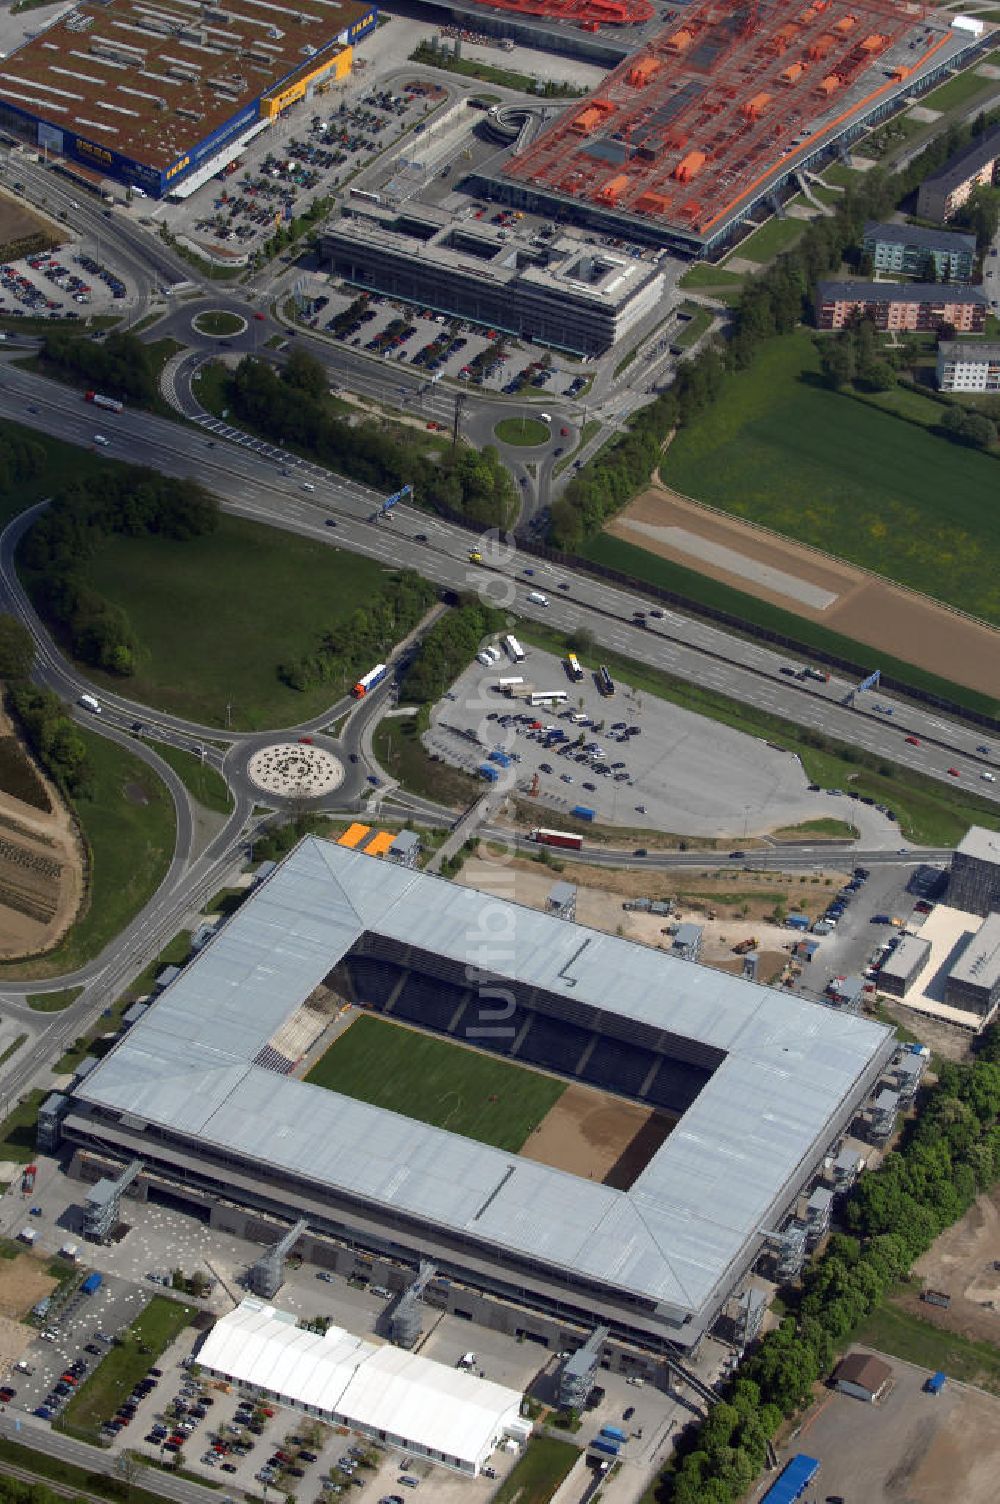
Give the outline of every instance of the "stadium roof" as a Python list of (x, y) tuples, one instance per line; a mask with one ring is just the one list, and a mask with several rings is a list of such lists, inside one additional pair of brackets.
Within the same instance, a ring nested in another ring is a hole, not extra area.
[(336, 1417), (347, 1424), (401, 1438), (405, 1443), (477, 1466), (504, 1428), (520, 1416), (520, 1392), (398, 1348), (369, 1343), (335, 1326), (321, 1334), (296, 1327), (296, 1318), (250, 1297), (216, 1323), (196, 1357), (199, 1365)]
[[(836, 1128), (830, 1125), (885, 1053), (889, 1029), (681, 959), (313, 838), (306, 838), (257, 890), (76, 1090), (79, 1100), (122, 1113), (132, 1130), (155, 1124), (279, 1174), (284, 1172), (400, 1217), (409, 1216), (478, 1244), (494, 1260), (507, 1252), (683, 1312), (701, 1309), (749, 1239), (758, 1234), (808, 1157), (824, 1153)], [(694, 1040), (722, 1060), (708, 1083), (629, 1190), (620, 1191), (258, 1067), (254, 1057), (366, 931), (480, 967), (498, 906), (510, 916), (493, 974)]]

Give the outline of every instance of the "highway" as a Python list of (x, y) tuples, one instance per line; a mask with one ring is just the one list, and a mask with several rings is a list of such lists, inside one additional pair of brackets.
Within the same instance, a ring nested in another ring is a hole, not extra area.
[[(482, 589), (491, 601), (562, 632), (587, 627), (599, 645), (784, 717), (945, 782), (951, 765), (984, 798), (1000, 804), (1000, 786), (981, 781), (981, 773), (998, 767), (1000, 756), (981, 754), (982, 733), (933, 710), (911, 705), (880, 691), (860, 697), (853, 707), (840, 703), (853, 686), (837, 676), (828, 683), (792, 680), (780, 672), (790, 659), (766, 647), (670, 610), (641, 629), (632, 619), (636, 607), (649, 608), (639, 593), (554, 567), (519, 553), (512, 542), (484, 543), (486, 570), (469, 565), (470, 532), (412, 509), (398, 506), (392, 522), (368, 522), (381, 496), (302, 461), (284, 465), (268, 457), (274, 447), (207, 437), (203, 431), (136, 411), (99, 415), (73, 391), (7, 363), (0, 372), (0, 414), (69, 441), (87, 445), (97, 430), (112, 438), (108, 453), (202, 481), (235, 514), (364, 554), (391, 566), (414, 568), (437, 584), (459, 590)], [(531, 590), (544, 591), (550, 604), (543, 608), (527, 599)], [(893, 708), (892, 717), (876, 712), (876, 704)], [(123, 700), (126, 709), (141, 714), (143, 709)], [(197, 728), (203, 735), (218, 735), (216, 728)], [(906, 735), (920, 739), (919, 747), (905, 742)], [(304, 492), (305, 481), (317, 490)]]

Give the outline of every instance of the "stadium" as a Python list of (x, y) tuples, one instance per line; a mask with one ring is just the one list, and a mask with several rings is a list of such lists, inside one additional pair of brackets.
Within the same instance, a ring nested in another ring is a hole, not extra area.
[[(619, 1343), (660, 1355), (692, 1350), (849, 1128), (895, 1050), (894, 1034), (882, 1026), (315, 838), (304, 839), (61, 1104), (61, 1138), (73, 1150), (71, 1172), (87, 1182), (134, 1165), (132, 1194), (181, 1206), (222, 1229), (272, 1242), (301, 1221), (304, 1256), (341, 1273), (380, 1267), (399, 1291), (430, 1263), (445, 1308), (545, 1345), (562, 1344), (601, 1321)], [(590, 1172), (531, 1147), (567, 1095), (593, 1090), (633, 1115), (608, 1174), (594, 1156)], [(398, 1069), (407, 1048), (341, 1051), (377, 1030), (406, 1030), (414, 1052), (407, 1081)], [(426, 1068), (417, 1046), (438, 1052)]]
[(307, 99), (350, 72), (353, 45), (376, 27), (377, 8), (347, 0), (301, 0), (294, 10), (243, 0), (223, 10), (172, 0), (91, 0), (67, 11), (0, 63), (0, 124), (95, 183), (107, 178), (155, 198), (189, 193), (238, 154), (240, 147), (300, 99)]

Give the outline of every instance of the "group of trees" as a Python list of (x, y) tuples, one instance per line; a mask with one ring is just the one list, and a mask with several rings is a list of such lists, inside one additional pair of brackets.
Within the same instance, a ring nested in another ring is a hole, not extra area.
[(388, 494), (412, 483), (419, 503), (445, 515), (453, 514), (478, 525), (506, 527), (517, 510), (513, 482), (492, 446), (481, 451), (462, 445), (443, 455), (388, 433), (377, 421), (348, 422), (334, 413), (329, 402), (329, 378), (322, 364), (302, 350), (295, 351), (279, 374), (267, 363), (248, 355), (241, 361), (229, 384), (229, 402), (236, 415), (273, 441), (297, 448), (354, 480)]
[(7, 704), (17, 718), (35, 755), (56, 783), (67, 793), (77, 795), (85, 793), (89, 785), (90, 773), (85, 742), (57, 695), (51, 691), (36, 687), (25, 680), (7, 686)]
[(87, 584), (81, 573), (93, 552), (108, 535), (142, 536), (151, 534), (176, 541), (187, 541), (213, 532), (218, 522), (217, 502), (193, 480), (167, 477), (145, 469), (131, 468), (83, 478), (67, 487), (40, 516), (21, 543), (19, 558), (35, 608), (66, 637), (74, 655), (81, 661), (121, 675), (133, 673), (136, 645), (126, 614)]
[[(763, 344), (776, 335), (791, 332), (808, 313), (817, 280), (838, 272), (846, 252), (861, 241), (867, 219), (883, 219), (933, 170), (1000, 118), (998, 113), (980, 116), (970, 125), (951, 127), (896, 175), (875, 168), (844, 190), (831, 214), (812, 219), (793, 248), (780, 256), (768, 269), (747, 281), (734, 312), (730, 339), (710, 341), (695, 357), (682, 363), (671, 386), (635, 415), (628, 429), (579, 471), (550, 511), (549, 541), (556, 547), (572, 553), (633, 495), (650, 475), (671, 432), (697, 416), (718, 398), (726, 374), (750, 368)], [(888, 377), (874, 361), (869, 372), (877, 381)]]
[(924, 1094), (919, 1115), (908, 1125), (900, 1147), (857, 1183), (844, 1211), (848, 1234), (834, 1234), (823, 1255), (805, 1273), (796, 1310), (763, 1339), (723, 1398), (703, 1424), (686, 1437), (675, 1464), (660, 1479), (656, 1494), (658, 1504), (730, 1504), (742, 1495), (764, 1464), (766, 1445), (782, 1420), (808, 1401), (813, 1385), (831, 1369), (835, 1356), (859, 1324), (942, 1231), (966, 1213), (976, 1195), (994, 1185), (1000, 1175), (1000, 1025), (986, 1033), (972, 1065), (943, 1064), (936, 1085)]
[(879, 345), (875, 326), (870, 320), (862, 319), (821, 342), (820, 349), (821, 368), (826, 382), (836, 389), (855, 387), (867, 391), (888, 391), (896, 384), (897, 374), (890, 354)]
[(427, 632), (419, 648), (412, 657), (402, 678), (401, 696), (408, 701), (429, 706), (440, 699), (446, 689), (475, 655), (484, 637), (499, 630), (505, 623), (504, 613), (486, 603), (477, 601), (465, 603), (441, 616)]
[(103, 342), (96, 342), (90, 337), (57, 331), (46, 335), (40, 353), (43, 364), (74, 374), (104, 394), (144, 406), (152, 405), (158, 394), (157, 372), (149, 347), (132, 334), (111, 332)]
[(357, 682), (358, 677), (384, 658), (396, 643), (413, 629), (435, 598), (435, 588), (420, 576), (407, 571), (389, 574), (382, 594), (374, 597), (335, 628), (323, 632), (312, 652), (278, 667), (279, 677), (293, 689), (303, 690), (319, 684), (335, 684), (342, 693)]
[(1, 425), (0, 430), (0, 493), (9, 491), (16, 485), (21, 485), (40, 476), (45, 471), (46, 457), (43, 443), (11, 425)]

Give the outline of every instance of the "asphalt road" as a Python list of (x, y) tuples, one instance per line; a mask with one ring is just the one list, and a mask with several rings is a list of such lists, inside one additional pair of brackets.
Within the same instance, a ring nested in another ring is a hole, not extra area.
[[(947, 782), (950, 765), (984, 798), (1000, 803), (1000, 786), (979, 781), (979, 774), (1000, 762), (977, 752), (983, 733), (940, 714), (896, 700), (882, 692), (862, 696), (854, 707), (839, 703), (853, 686), (838, 677), (826, 684), (791, 680), (780, 673), (788, 657), (672, 611), (643, 630), (631, 621), (636, 605), (647, 605), (638, 593), (530, 560), (511, 547), (486, 548), (487, 569), (469, 565), (470, 533), (400, 505), (391, 521), (374, 525), (366, 521), (382, 498), (369, 490), (303, 463), (285, 477), (279, 464), (256, 453), (250, 443), (236, 447), (191, 428), (135, 411), (99, 416), (72, 391), (7, 363), (0, 374), (0, 413), (74, 443), (89, 444), (98, 430), (112, 438), (108, 453), (149, 464), (165, 473), (193, 476), (209, 486), (231, 512), (376, 558), (393, 567), (414, 567), (434, 582), (460, 590), (482, 589), (497, 603), (563, 632), (586, 626), (599, 645), (670, 672)], [(527, 600), (530, 589), (543, 590), (550, 603), (544, 608)], [(876, 713), (875, 703), (894, 707), (892, 718)], [(920, 738), (921, 746), (906, 744), (907, 734)], [(416, 543), (416, 533), (426, 534), (427, 544)], [(306, 480), (317, 490), (303, 492)]]

